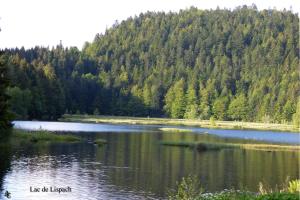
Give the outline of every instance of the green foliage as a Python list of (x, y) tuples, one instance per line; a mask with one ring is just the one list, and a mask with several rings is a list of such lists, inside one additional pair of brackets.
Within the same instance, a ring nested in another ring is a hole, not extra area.
[(186, 101), (185, 103), (184, 85), (184, 81), (182, 78), (181, 80), (175, 83), (174, 86), (173, 90), (174, 94), (174, 97), (172, 101), (171, 114), (172, 117), (175, 118), (183, 118), (185, 111)]
[(216, 126), (215, 118), (213, 117), (214, 116), (210, 117), (210, 125), (212, 126)]
[(184, 88), (184, 81), (185, 80), (181, 79), (172, 86), (168, 91), (165, 98), (165, 109), (168, 114), (173, 118), (183, 118), (185, 111), (186, 104)]
[(107, 141), (103, 139), (96, 139), (94, 142), (94, 144), (97, 144), (98, 146), (102, 146), (108, 143), (107, 142)]
[(298, 127), (299, 119), (297, 100), (300, 94), (299, 71), (299, 16), (289, 11), (265, 10), (259, 11), (254, 7), (243, 6), (232, 10), (221, 9), (215, 10), (201, 10), (192, 8), (175, 13), (160, 13), (147, 12), (114, 25), (103, 34), (97, 34), (92, 43), (86, 43), (81, 52), (76, 48), (64, 48), (60, 45), (52, 49), (37, 47), (33, 49), (15, 49), (5, 50), (3, 58), (8, 67), (8, 75), (12, 82), (12, 88), (17, 87), (23, 92), (29, 90), (32, 98), (30, 105), (15, 106), (14, 110), (18, 116), (31, 119), (57, 119), (67, 110), (71, 113), (82, 113), (93, 114), (96, 108), (101, 108), (101, 114), (108, 115), (152, 116), (169, 116), (173, 118), (198, 118), (208, 120), (212, 116), (219, 120), (237, 120), (279, 122), (294, 122)]
[(184, 118), (189, 119), (194, 119), (198, 117), (198, 112), (199, 112), (197, 99), (196, 90), (192, 84), (190, 84), (186, 93), (186, 98), (185, 96), (186, 102), (186, 109), (184, 114)]
[(261, 195), (255, 198), (252, 199), (256, 200), (298, 200), (300, 199), (299, 194), (291, 193), (269, 193), (271, 194), (267, 194)]
[(288, 184), (287, 191), (290, 193), (300, 193), (300, 180), (292, 180), (294, 181), (290, 181)]
[(229, 117), (234, 120), (241, 120), (246, 121), (248, 116), (248, 109), (247, 100), (244, 94), (240, 94), (242, 95), (237, 96), (233, 99), (229, 105), (228, 112)]
[(32, 98), (31, 93), (29, 89), (22, 90), (19, 88), (15, 86), (16, 87), (11, 87), (7, 88), (7, 93), (10, 97), (10, 106), (12, 111), (15, 115), (17, 119), (27, 119), (29, 114), (29, 110), (31, 107), (31, 102)]
[(256, 199), (255, 195), (252, 193), (244, 191), (229, 190), (225, 190), (218, 193), (210, 193), (204, 194), (194, 199), (197, 200), (252, 200)]
[(291, 184), (293, 189), (296, 185), (298, 188), (297, 192), (293, 191), (286, 191), (283, 188), (282, 192), (264, 192), (263, 194), (259, 194), (246, 191), (234, 190), (224, 190), (220, 192), (214, 193), (203, 193), (203, 191), (199, 183), (195, 177), (188, 176), (187, 178), (182, 178), (181, 182), (178, 185), (177, 190), (169, 195), (169, 199), (176, 200), (300, 200), (299, 191), (299, 180), (290, 182), (290, 186)]
[(295, 127), (296, 128), (300, 128), (300, 97), (299, 97), (297, 102), (296, 111), (293, 115), (293, 123)]
[(214, 117), (219, 120), (226, 120), (227, 118), (227, 112), (226, 114), (228, 107), (228, 98), (226, 97), (223, 97), (219, 98), (214, 101), (212, 110), (213, 110)]
[(283, 114), (282, 118), (287, 121), (291, 121), (292, 120), (292, 116), (295, 112), (295, 105), (293, 105), (293, 103), (289, 100), (288, 100), (283, 107), (283, 111), (282, 115)]
[(80, 137), (68, 134), (64, 135), (60, 134), (60, 135), (53, 133), (45, 131), (30, 131), (14, 130), (11, 136), (11, 138), (13, 141), (14, 142), (18, 141), (38, 143), (36, 142), (77, 142), (81, 140), (81, 138)]
[(178, 183), (177, 190), (174, 194), (171, 193), (168, 198), (168, 199), (173, 200), (192, 200), (199, 196), (203, 191), (200, 186), (200, 183), (197, 177), (189, 176), (187, 178), (183, 177), (180, 183)]

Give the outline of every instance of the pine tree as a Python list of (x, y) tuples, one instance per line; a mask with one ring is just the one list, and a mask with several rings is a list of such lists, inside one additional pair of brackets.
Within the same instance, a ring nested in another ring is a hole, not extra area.
[(297, 102), (296, 111), (293, 115), (293, 123), (295, 128), (300, 128), (300, 97), (299, 97)]
[(182, 78), (181, 80), (175, 83), (174, 88), (174, 95), (173, 104), (172, 108), (171, 113), (172, 118), (183, 118), (185, 112), (186, 106), (185, 94), (184, 89), (184, 81)]
[(228, 113), (231, 119), (236, 120), (241, 120), (246, 121), (247, 119), (248, 113), (248, 109), (247, 100), (244, 94), (239, 94), (241, 95), (236, 96), (231, 102), (229, 106)]
[(186, 95), (186, 110), (184, 116), (184, 118), (190, 119), (194, 119), (198, 117), (198, 106), (197, 101), (198, 101), (196, 93), (196, 91), (193, 84), (190, 84), (188, 87), (188, 89)]
[(226, 97), (223, 97), (216, 99), (213, 104), (213, 109), (212, 107), (214, 118), (220, 120), (226, 120), (227, 118), (228, 101), (228, 98)]

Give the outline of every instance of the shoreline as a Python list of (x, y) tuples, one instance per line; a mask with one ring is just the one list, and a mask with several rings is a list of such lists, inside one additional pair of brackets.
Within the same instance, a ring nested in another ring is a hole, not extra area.
[(213, 123), (209, 120), (184, 119), (159, 118), (150, 118), (136, 117), (114, 116), (104, 116), (98, 115), (100, 116), (90, 115), (75, 115), (65, 114), (57, 121), (66, 122), (77, 122), (100, 123), (122, 124), (143, 125), (169, 125), (186, 126), (190, 126), (202, 128), (224, 129), (235, 130), (253, 130), (289, 132), (293, 133), (300, 134), (300, 128), (296, 128), (295, 129), (293, 125), (283, 124), (263, 123), (255, 122), (228, 121), (214, 121)]

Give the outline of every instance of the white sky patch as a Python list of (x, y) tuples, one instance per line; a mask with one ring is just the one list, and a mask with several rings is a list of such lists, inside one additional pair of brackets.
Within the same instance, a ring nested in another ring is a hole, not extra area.
[(231, 0), (229, 1), (223, 0), (151, 0), (147, 1), (143, 0), (110, 0), (106, 1), (100, 0), (0, 0), (0, 26), (2, 30), (0, 33), (0, 48), (8, 48), (21, 47), (30, 48), (38, 45), (48, 47), (56, 46), (62, 40), (63, 46), (76, 46), (81, 49), (85, 41), (91, 42), (97, 33), (104, 33), (105, 29), (111, 27), (116, 20), (121, 21), (126, 19), (131, 16), (139, 15), (141, 12), (152, 11), (176, 11), (194, 6), (200, 9), (215, 9), (216, 7), (233, 9), (238, 6), (256, 4), (259, 10), (271, 8), (276, 8), (280, 10), (285, 9), (289, 10), (292, 7), (293, 12), (299, 13), (300, 9), (300, 1), (294, 0), (274, 1), (276, 0)]

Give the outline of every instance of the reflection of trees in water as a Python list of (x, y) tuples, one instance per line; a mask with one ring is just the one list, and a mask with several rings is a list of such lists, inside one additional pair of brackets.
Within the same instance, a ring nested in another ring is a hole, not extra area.
[(11, 160), (11, 146), (4, 141), (1, 141), (0, 144), (0, 192), (2, 192), (3, 188), (3, 181), (4, 177), (10, 168)]
[(111, 184), (137, 191), (152, 192), (163, 197), (170, 188), (175, 188), (176, 184), (181, 178), (190, 174), (198, 176), (204, 189), (210, 192), (219, 191), (225, 188), (246, 189), (254, 192), (257, 191), (258, 185), (261, 181), (269, 184), (271, 188), (275, 188), (277, 184), (283, 183), (288, 175), (292, 179), (299, 177), (299, 152), (269, 152), (249, 150), (233, 149), (224, 149), (217, 151), (209, 151), (199, 152), (189, 148), (172, 147), (158, 146), (158, 140), (173, 141), (187, 141), (226, 142), (238, 141), (245, 142), (245, 140), (227, 139), (206, 135), (167, 133), (160, 134), (107, 134), (104, 138), (108, 141), (108, 145), (97, 150), (96, 155), (96, 161), (100, 161), (107, 166), (116, 166), (116, 168), (112, 168), (106, 172), (111, 182)]

